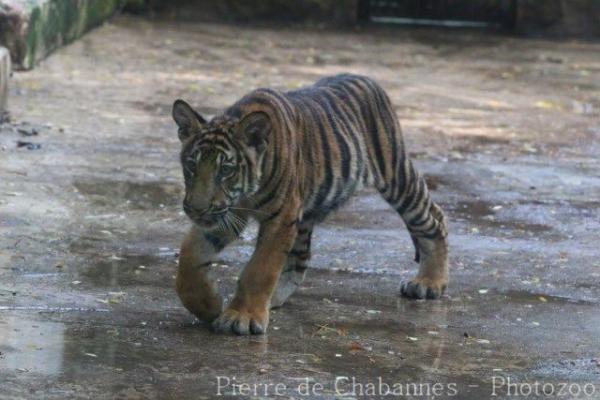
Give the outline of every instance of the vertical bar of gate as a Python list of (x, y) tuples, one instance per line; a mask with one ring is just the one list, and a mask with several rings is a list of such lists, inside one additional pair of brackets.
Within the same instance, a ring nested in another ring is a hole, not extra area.
[(359, 0), (358, 2), (357, 13), (357, 21), (360, 23), (368, 23), (371, 17), (371, 13), (372, 3), (376, 0)]

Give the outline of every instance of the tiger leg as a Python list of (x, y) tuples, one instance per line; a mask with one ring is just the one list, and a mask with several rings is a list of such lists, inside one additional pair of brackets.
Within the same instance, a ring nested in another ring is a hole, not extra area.
[(298, 233), (293, 246), (289, 254), (285, 265), (280, 276), (277, 287), (271, 301), (271, 308), (281, 307), (294, 292), (304, 280), (309, 261), (311, 254), (311, 238), (313, 227), (313, 223), (302, 222), (298, 224)]
[(209, 322), (218, 317), (222, 310), (222, 301), (212, 278), (213, 258), (218, 253), (229, 243), (238, 237), (237, 233), (222, 230), (204, 231), (195, 225), (189, 230), (182, 243), (176, 279), (176, 291), (185, 308), (201, 320)]
[(299, 196), (290, 198), (288, 204), (275, 214), (275, 218), (262, 221), (260, 226), (256, 248), (250, 260), (240, 275), (235, 296), (218, 318), (211, 324), (216, 332), (232, 332), (240, 335), (255, 334), (262, 334), (267, 331), (271, 299), (277, 285), (282, 270), (287, 260), (287, 255), (293, 247), (297, 233), (297, 225), (300, 212)]
[(404, 158), (401, 177), (397, 176), (381, 191), (384, 197), (402, 217), (408, 229), (415, 247), (415, 261), (420, 263), (416, 278), (409, 281), (402, 282), (400, 291), (403, 296), (420, 299), (435, 299), (442, 296), (448, 284), (448, 231), (446, 219), (440, 207), (431, 200), (425, 180), (414, 168), (410, 160)]

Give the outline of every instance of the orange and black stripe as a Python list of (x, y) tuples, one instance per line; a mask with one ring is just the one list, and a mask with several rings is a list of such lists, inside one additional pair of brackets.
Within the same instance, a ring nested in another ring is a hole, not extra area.
[(316, 223), (347, 200), (360, 183), (372, 182), (403, 219), (413, 237), (435, 238), (445, 234), (441, 221), (431, 213), (432, 204), (425, 181), (407, 157), (399, 124), (388, 96), (376, 82), (367, 77), (346, 74), (322, 79), (312, 86), (289, 92), (282, 92), (271, 89), (258, 89), (248, 94), (226, 111), (225, 116), (237, 119), (252, 111), (263, 111), (271, 117), (274, 128), (261, 168), (260, 189), (253, 196), (254, 206), (272, 216), (276, 215), (285, 204), (287, 194), (295, 187), (300, 188), (303, 204), (302, 220), (308, 223)]

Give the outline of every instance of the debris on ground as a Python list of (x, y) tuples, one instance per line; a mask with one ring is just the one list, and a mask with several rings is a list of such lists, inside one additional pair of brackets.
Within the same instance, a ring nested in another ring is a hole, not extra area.
[(17, 147), (20, 148), (24, 147), (28, 150), (36, 150), (41, 149), (41, 145), (42, 144), (25, 141), (18, 140), (20, 141), (17, 141)]

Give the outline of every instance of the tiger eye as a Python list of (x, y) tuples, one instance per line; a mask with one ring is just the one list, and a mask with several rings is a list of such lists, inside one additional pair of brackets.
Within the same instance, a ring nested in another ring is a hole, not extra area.
[(232, 165), (222, 165), (220, 169), (220, 172), (221, 176), (226, 177), (230, 176), (231, 175), (235, 172), (235, 167)]

